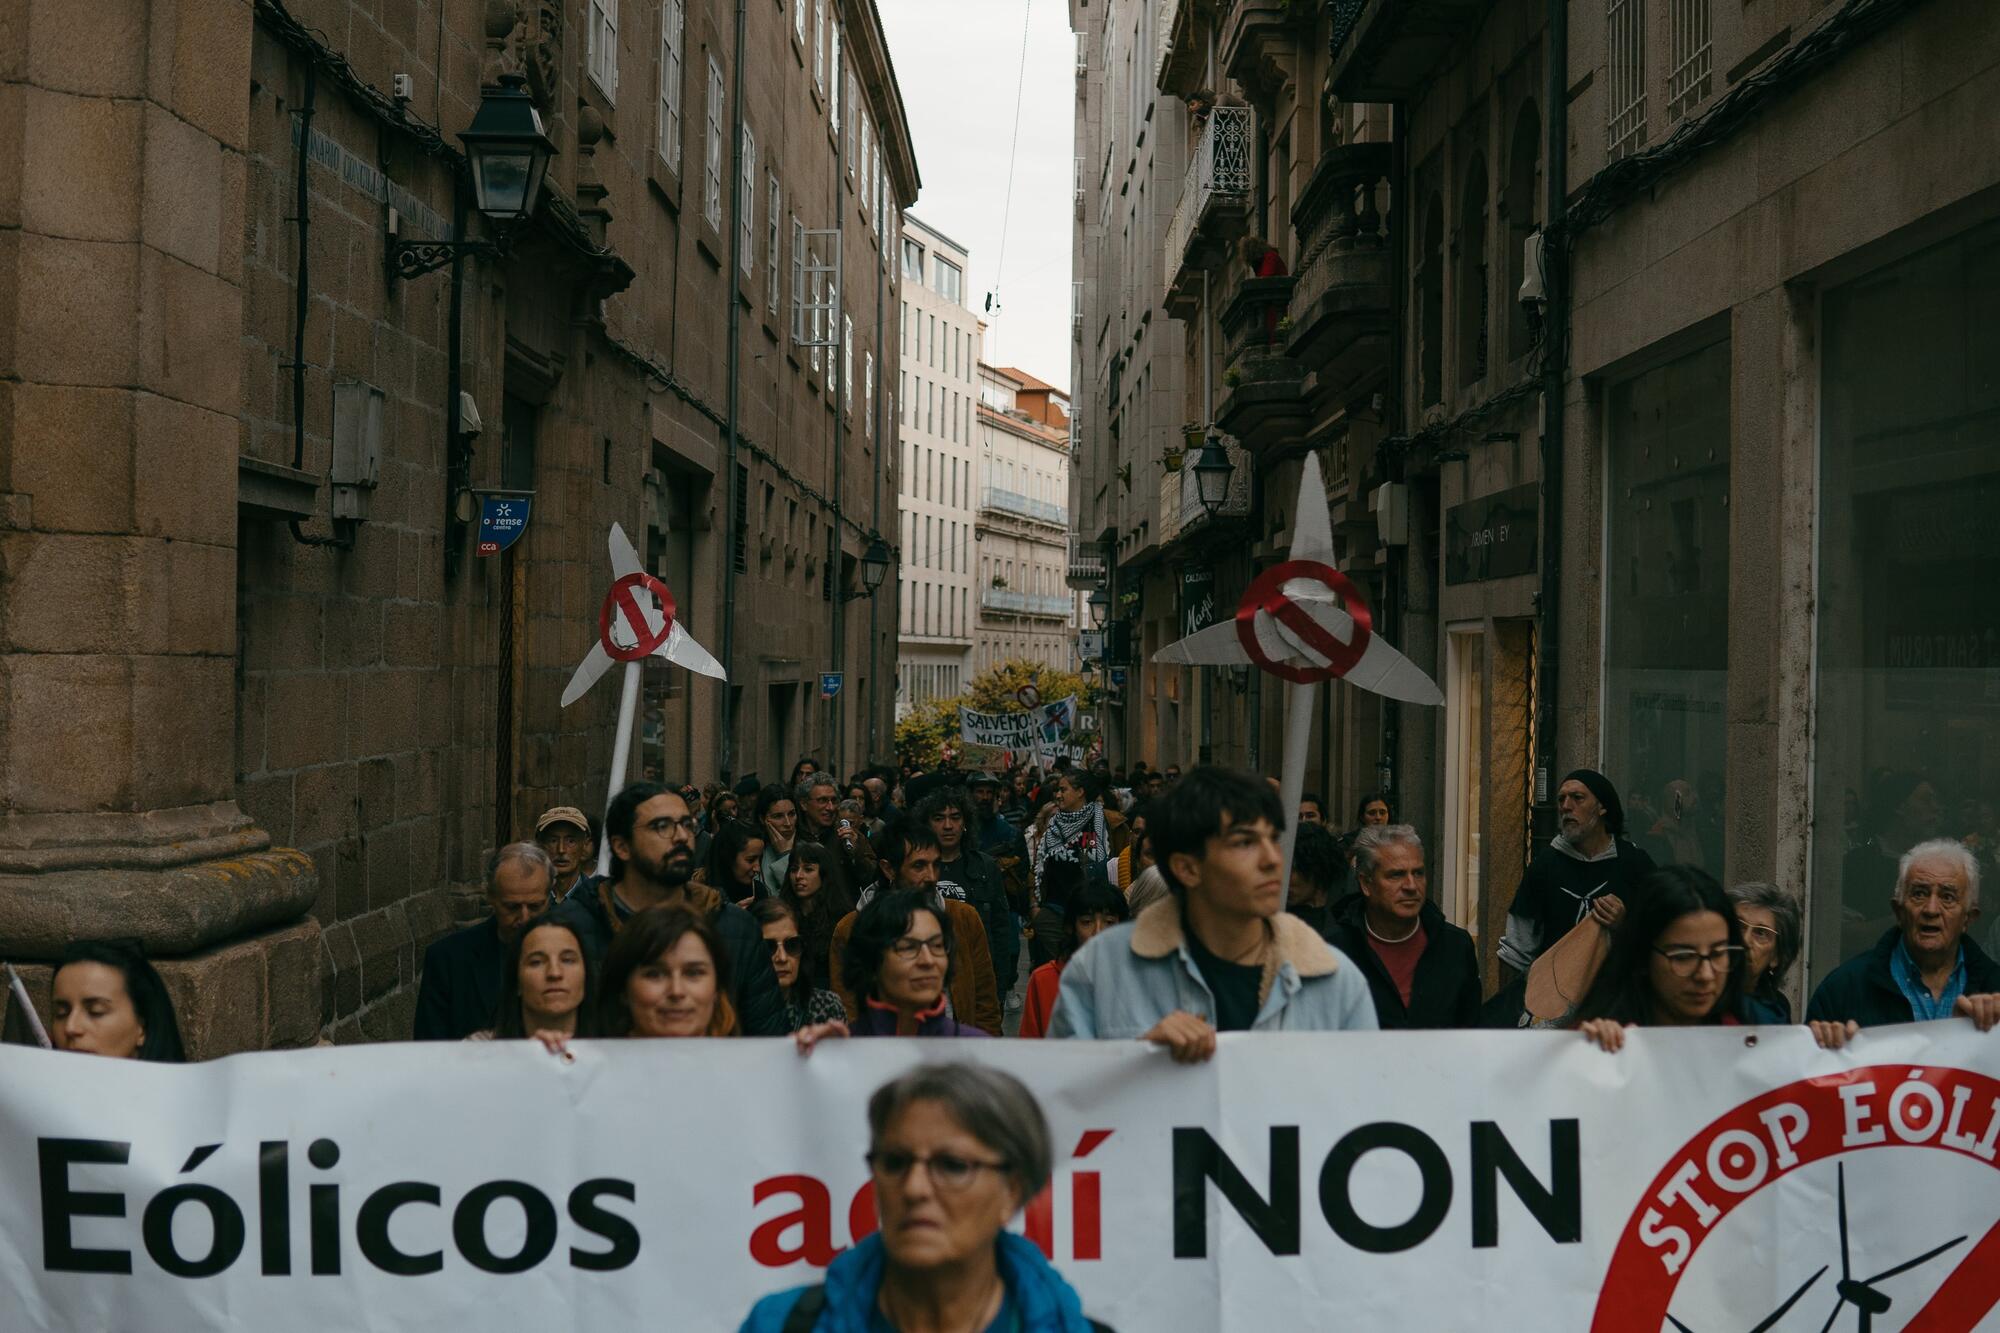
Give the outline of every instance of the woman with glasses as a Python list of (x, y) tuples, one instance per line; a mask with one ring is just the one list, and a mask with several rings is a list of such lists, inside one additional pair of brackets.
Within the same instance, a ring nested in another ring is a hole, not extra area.
[(957, 1021), (949, 1011), (947, 995), (952, 943), (949, 923), (931, 910), (927, 895), (910, 889), (880, 893), (858, 913), (843, 956), (843, 975), (860, 1007), (852, 1025), (834, 1022), (810, 1026), (794, 1034), (802, 1051), (808, 1051), (820, 1039), (830, 1036), (987, 1037), (987, 1031)]
[(770, 951), (790, 1031), (846, 1019), (845, 1005), (834, 991), (818, 988), (822, 973), (815, 971), (794, 909), (782, 900), (760, 899), (749, 908)]
[(1585, 1037), (1612, 1053), (1622, 1048), (1626, 1026), (1689, 1026), (1736, 1023), (1745, 972), (1742, 933), (1732, 904), (1718, 883), (1704, 871), (1688, 866), (1668, 866), (1648, 873), (1614, 937), (1609, 954), (1576, 1014), (1575, 1024)]
[(1802, 920), (1798, 902), (1790, 893), (1768, 883), (1747, 883), (1727, 890), (1746, 950), (1741, 1011), (1745, 1023), (1768, 1025), (1787, 1025), (1793, 1021), (1790, 1002), (1781, 985), (1798, 955), (1802, 939)]
[(797, 838), (799, 812), (795, 798), (789, 789), (771, 783), (760, 790), (755, 807), (755, 820), (764, 832), (766, 844), (761, 858), (760, 877), (765, 895), (774, 897), (780, 894), (789, 866), (789, 860)]
[(1029, 1090), (1012, 1075), (974, 1064), (924, 1065), (880, 1087), (869, 1100), (870, 1168), (880, 1229), (832, 1261), (823, 1283), (768, 1296), (755, 1305), (741, 1333), (843, 1333), (879, 1330), (900, 1333), (937, 1329), (1002, 1330), (1021, 1333), (1111, 1333), (1084, 1316), (1078, 1295), (1031, 1242), (1006, 1225), (1049, 1182), (1053, 1148), (1046, 1118)]
[(839, 849), (802, 841), (795, 845), (779, 899), (793, 914), (802, 937), (812, 976), (818, 981), (831, 978), (830, 955), (835, 925), (855, 908)]

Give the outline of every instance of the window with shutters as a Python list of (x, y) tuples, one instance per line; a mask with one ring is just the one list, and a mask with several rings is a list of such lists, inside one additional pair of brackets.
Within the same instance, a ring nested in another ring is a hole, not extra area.
[(766, 242), (767, 278), (767, 311), (775, 315), (779, 309), (780, 289), (781, 211), (782, 207), (780, 182), (776, 173), (771, 171), (768, 181), (768, 209)]
[(659, 74), (659, 113), (657, 152), (669, 168), (678, 175), (681, 164), (684, 0), (664, 0), (662, 7), (662, 31)]
[(748, 495), (750, 478), (748, 465), (738, 464), (736, 468), (736, 483), (733, 509), (734, 529), (732, 540), (732, 564), (737, 572), (747, 572), (747, 529), (749, 512)]
[(841, 51), (841, 29), (836, 17), (829, 25), (828, 91), (830, 124), (837, 144), (841, 130), (841, 114), (842, 110), (840, 97), (842, 74)]
[(851, 317), (842, 315), (842, 341), (843, 345), (842, 368), (843, 406), (845, 410), (851, 413), (854, 399), (853, 372), (854, 352), (853, 327)]
[(875, 376), (873, 351), (869, 350), (864, 353), (864, 379), (863, 383), (865, 434), (872, 439), (875, 428)]
[(827, 21), (825, 0), (815, 0), (814, 29), (814, 81), (823, 93), (826, 86), (826, 43)]
[(807, 284), (806, 279), (806, 246), (804, 226), (794, 214), (791, 220), (791, 254), (792, 258), (791, 305), (793, 342), (802, 342), (799, 332), (804, 326)]
[(706, 147), (704, 185), (704, 215), (710, 226), (719, 230), (722, 216), (724, 120), (724, 96), (722, 72), (718, 61), (712, 55), (708, 62), (708, 84), (706, 108)]
[(755, 270), (755, 197), (757, 144), (753, 132), (747, 123), (742, 127), (741, 140), (742, 168), (739, 180), (739, 262), (745, 276), (753, 275)]
[(616, 52), (617, 0), (590, 0), (586, 41), (588, 70), (591, 79), (608, 100), (615, 101), (617, 78)]
[(857, 150), (859, 143), (858, 129), (864, 118), (860, 110), (857, 82), (850, 72), (846, 79), (848, 118), (846, 148), (846, 172), (851, 179), (854, 175), (859, 158)]
[(795, 36), (802, 46), (806, 38), (806, 29), (808, 0), (793, 0), (793, 10)]

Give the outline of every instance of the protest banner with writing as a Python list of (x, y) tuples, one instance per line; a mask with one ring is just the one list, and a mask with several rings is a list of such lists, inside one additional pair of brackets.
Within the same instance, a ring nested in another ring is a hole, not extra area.
[(864, 1118), (868, 1093), (917, 1061), (974, 1060), (1012, 1070), (1036, 1091), (1053, 1127), (1056, 1177), (1017, 1222), (1081, 1291), (1088, 1312), (1125, 1333), (1165, 1330), (1611, 1330), (1820, 1328), (1837, 1309), (1869, 1307), (1877, 1329), (1992, 1329), (2000, 1293), (2000, 1037), (1951, 1020), (1868, 1032), (1843, 1053), (1821, 1052), (1803, 1029), (1635, 1030), (1616, 1056), (1567, 1033), (1430, 1033), (1225, 1036), (1210, 1064), (1183, 1068), (1138, 1042), (835, 1041), (803, 1059), (783, 1040), (580, 1042), (568, 1064), (528, 1042), (382, 1046), (243, 1056), (182, 1068), (0, 1047), (0, 1327), (13, 1332), (84, 1329), (733, 1329), (760, 1294), (805, 1282), (875, 1224)]

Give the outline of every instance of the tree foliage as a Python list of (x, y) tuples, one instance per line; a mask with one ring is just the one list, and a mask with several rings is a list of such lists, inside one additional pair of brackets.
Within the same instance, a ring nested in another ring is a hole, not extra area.
[(955, 754), (958, 748), (958, 708), (988, 713), (1021, 713), (1027, 711), (1018, 696), (1023, 687), (1033, 685), (1043, 703), (1055, 702), (1074, 694), (1081, 708), (1093, 705), (1096, 691), (1078, 673), (1057, 669), (1026, 659), (1011, 659), (975, 676), (956, 698), (933, 700), (918, 706), (896, 725), (895, 740), (899, 761), (933, 769), (943, 762), (947, 743)]

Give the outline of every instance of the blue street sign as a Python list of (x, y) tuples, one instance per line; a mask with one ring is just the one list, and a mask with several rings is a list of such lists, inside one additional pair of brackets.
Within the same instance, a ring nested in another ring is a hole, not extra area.
[(530, 517), (531, 498), (526, 496), (502, 496), (482, 495), (476, 550), (478, 556), (496, 555), (513, 545), (524, 532)]
[(825, 700), (831, 700), (838, 696), (841, 690), (843, 682), (843, 673), (836, 672), (820, 673), (820, 699)]
[(1113, 686), (1122, 687), (1127, 683), (1127, 671), (1123, 668), (1113, 668), (1110, 672), (1110, 679)]

